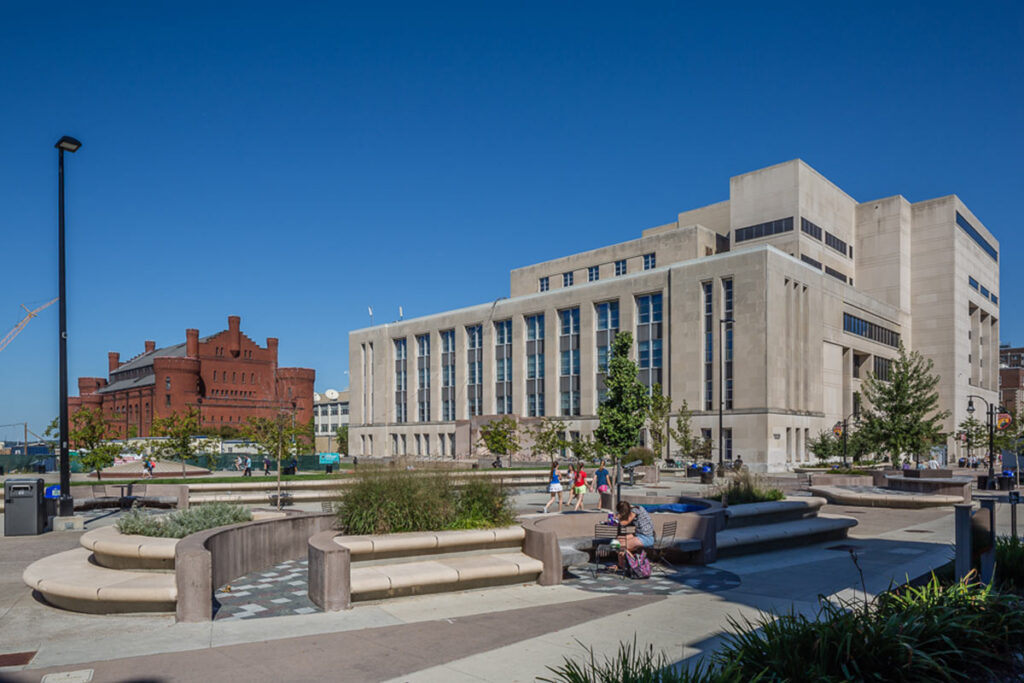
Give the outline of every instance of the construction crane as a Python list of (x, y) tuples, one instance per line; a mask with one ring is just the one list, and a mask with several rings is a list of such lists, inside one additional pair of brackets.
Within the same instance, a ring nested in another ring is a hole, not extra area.
[(24, 328), (31, 319), (37, 316), (39, 312), (43, 310), (58, 301), (58, 297), (33, 310), (29, 310), (23, 303), (22, 307), (28, 314), (9, 332), (0, 340), (0, 351), (2, 351)]

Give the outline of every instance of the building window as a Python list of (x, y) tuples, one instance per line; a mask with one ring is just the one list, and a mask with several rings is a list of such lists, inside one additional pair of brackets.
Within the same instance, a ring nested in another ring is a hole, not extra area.
[(660, 384), (662, 379), (662, 293), (647, 295), (636, 297), (637, 315), (636, 340), (637, 346), (638, 380), (651, 390), (655, 384)]
[(822, 263), (806, 255), (801, 254), (800, 259), (805, 263), (812, 266), (820, 271), (822, 268)]
[(973, 225), (969, 222), (957, 211), (956, 216), (956, 223), (987, 254), (998, 263), (998, 253), (994, 247), (981, 235)]
[(475, 325), (466, 327), (467, 340), (467, 412), (470, 417), (482, 414), (482, 325)]
[(969, 284), (971, 288), (975, 290), (979, 290), (979, 284), (977, 280), (972, 277), (969, 276)]
[(417, 388), (418, 422), (429, 422), (431, 418), (430, 393), (431, 376), (430, 365), (430, 334), (416, 336), (417, 346), (417, 370), (418, 384)]
[(656, 257), (655, 253), (651, 253), (643, 255), (643, 269), (648, 270), (652, 269), (656, 267)]
[(574, 275), (572, 272), (562, 273), (562, 287), (571, 287), (574, 283)]
[(441, 386), (442, 420), (453, 421), (455, 417), (455, 329), (449, 329), (440, 332), (442, 356), (441, 360), (442, 382)]
[(878, 356), (874, 356), (874, 375), (880, 380), (888, 382), (890, 378), (891, 367), (892, 363), (890, 359), (885, 358)]
[(614, 270), (615, 276), (619, 276), (627, 274), (627, 263), (625, 259), (616, 260), (614, 264)]
[(804, 233), (808, 234), (821, 242), (823, 232), (822, 228), (805, 218), (801, 218), (801, 229)]
[(704, 375), (703, 379), (704, 389), (704, 410), (713, 410), (713, 361), (714, 357), (713, 336), (713, 298), (711, 282), (703, 282), (702, 288), (704, 307), (703, 361)]
[(791, 231), (793, 230), (793, 217), (789, 217), (771, 221), (738, 229), (735, 232), (734, 242), (738, 243), (752, 239), (760, 238)]
[(165, 394), (165, 405), (170, 407), (171, 403), (171, 398), (170, 394)]
[[(734, 336), (733, 323), (725, 323), (724, 328), (725, 337), (724, 370), (725, 410), (733, 410), (733, 344)], [(733, 279), (722, 279), (723, 297), (723, 319), (733, 319), (734, 312)]]
[(848, 279), (844, 274), (828, 266), (825, 266), (824, 269), (827, 274), (834, 278), (846, 283)]
[(539, 291), (544, 292), (549, 291), (549, 277), (540, 277), (539, 280)]
[(405, 338), (393, 339), (394, 353), (395, 377), (394, 381), (395, 419), (397, 423), (407, 423), (407, 342)]
[(599, 266), (589, 266), (588, 269), (588, 281), (591, 282), (600, 280), (599, 273)]
[(560, 329), (559, 347), (561, 351), (560, 358), (560, 378), (561, 415), (570, 416), (580, 416), (580, 402), (579, 398), (580, 382), (579, 307), (559, 311)]
[(845, 256), (848, 256), (848, 250), (847, 243), (831, 233), (826, 231), (825, 234), (825, 244)]
[(733, 452), (732, 429), (730, 428), (722, 428), (724, 457), (727, 460), (732, 460), (733, 456)]
[(526, 331), (526, 381), (525, 392), (527, 399), (527, 415), (531, 417), (545, 416), (544, 401), (545, 352), (544, 332), (545, 318), (543, 313), (525, 317)]
[(843, 331), (853, 334), (896, 348), (900, 342), (900, 334), (876, 324), (865, 321), (848, 313), (843, 313)]
[(599, 303), (595, 305), (596, 329), (596, 356), (597, 360), (596, 371), (596, 402), (598, 406), (605, 400), (607, 393), (605, 381), (611, 354), (611, 346), (619, 327), (619, 304), (618, 300)]
[(512, 410), (512, 319), (499, 321), (494, 324), (495, 332), (495, 410), (496, 414), (510, 414)]

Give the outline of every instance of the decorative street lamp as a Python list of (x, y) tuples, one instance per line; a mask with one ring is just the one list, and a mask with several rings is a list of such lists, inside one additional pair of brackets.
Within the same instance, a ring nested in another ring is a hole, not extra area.
[[(724, 456), (723, 441), (724, 443), (723, 415), (725, 399), (723, 388), (724, 380), (725, 356), (725, 326), (733, 324), (736, 321), (730, 317), (720, 319), (720, 339), (719, 396), (719, 427), (718, 431), (719, 441), (719, 455), (718, 464), (720, 473), (724, 466)], [(730, 326), (727, 331), (732, 331)]]
[(75, 153), (81, 146), (81, 142), (69, 136), (64, 136), (54, 145), (58, 152), (58, 245), (59, 309), (59, 423), (60, 489), (59, 516), (68, 517), (73, 515), (73, 500), (70, 491), (68, 388), (67, 365), (67, 316), (65, 270), (65, 223), (64, 200), (64, 151)]
[(986, 403), (986, 407), (987, 423), (989, 435), (989, 470), (988, 479), (986, 483), (986, 488), (995, 488), (994, 461), (994, 435), (996, 427), (996, 422), (997, 414), (1006, 412), (1004, 407), (994, 405), (984, 398), (977, 395), (968, 395), (969, 400), (967, 408), (967, 411), (972, 417), (975, 410), (973, 402), (974, 397)]
[(856, 410), (836, 423), (833, 428), (833, 433), (840, 437), (841, 434), (843, 441), (843, 469), (847, 467), (848, 424), (850, 417), (854, 418), (855, 425), (860, 423), (859, 412)]

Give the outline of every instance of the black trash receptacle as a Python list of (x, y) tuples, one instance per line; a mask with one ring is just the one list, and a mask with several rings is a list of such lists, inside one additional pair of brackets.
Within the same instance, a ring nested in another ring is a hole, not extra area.
[(44, 488), (42, 479), (29, 479), (8, 479), (4, 484), (4, 501), (5, 505), (4, 524), (4, 536), (35, 535), (43, 533), (47, 524), (46, 507), (43, 496)]
[(1000, 476), (998, 479), (998, 486), (999, 490), (1008, 491), (1013, 490), (1015, 482), (1013, 477), (1007, 476)]
[(332, 474), (333, 472), (333, 465), (331, 464), (327, 464), (325, 468), (326, 475), (327, 474)]
[(989, 478), (988, 475), (977, 475), (977, 490), (987, 490), (988, 486), (988, 482)]
[(39, 463), (35, 465), (36, 473), (41, 474), (45, 474), (47, 470), (46, 471), (46, 467), (45, 463)]
[(713, 484), (715, 475), (713, 470), (711, 471), (701, 472), (700, 477), (701, 484)]

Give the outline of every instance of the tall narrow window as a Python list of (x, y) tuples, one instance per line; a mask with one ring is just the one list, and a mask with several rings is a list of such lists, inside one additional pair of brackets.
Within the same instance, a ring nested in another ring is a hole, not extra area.
[(637, 314), (637, 325), (636, 332), (637, 346), (638, 380), (650, 390), (654, 385), (662, 383), (662, 293), (640, 296), (636, 298)]
[(430, 363), (430, 334), (416, 336), (417, 346), (417, 370), (418, 384), (417, 388), (418, 422), (429, 422), (431, 418), (430, 393), (431, 376)]
[(574, 283), (574, 274), (571, 272), (567, 272), (562, 274), (562, 287), (571, 287)]
[(607, 391), (605, 381), (611, 354), (611, 346), (619, 327), (619, 301), (609, 301), (595, 304), (596, 330), (596, 385), (597, 393), (596, 402), (598, 406), (605, 400)]
[(703, 282), (702, 286), (703, 302), (704, 306), (703, 323), (703, 364), (704, 410), (713, 410), (713, 363), (714, 357), (713, 334), (713, 298), (711, 282)]
[(395, 394), (395, 420), (398, 424), (407, 422), (407, 342), (405, 338), (393, 339), (394, 344), (395, 384), (394, 388)]
[(482, 414), (482, 325), (474, 325), (466, 327), (467, 341), (467, 416), (474, 416)]
[(527, 415), (531, 417), (545, 416), (544, 386), (545, 366), (544, 356), (545, 350), (544, 334), (545, 317), (543, 313), (525, 317), (526, 333), (526, 381)]
[(648, 270), (652, 269), (656, 267), (656, 257), (655, 253), (651, 253), (643, 255), (643, 266), (644, 270)]
[[(724, 362), (724, 379), (725, 409), (729, 410), (733, 409), (733, 322), (724, 324), (725, 341)], [(732, 319), (734, 310), (733, 305), (733, 279), (722, 279), (723, 299), (723, 319)]]
[(592, 282), (600, 280), (599, 266), (589, 266), (588, 269), (588, 281)]
[(722, 432), (723, 434), (723, 442), (724, 458), (727, 460), (732, 460), (733, 456), (733, 449), (732, 428), (723, 428)]
[(442, 381), (441, 390), (442, 412), (442, 421), (455, 421), (455, 330), (451, 329), (440, 332), (442, 355), (441, 359)]
[(615, 276), (619, 276), (627, 274), (627, 263), (625, 259), (621, 259), (614, 262), (614, 268)]
[(580, 416), (580, 403), (579, 399), (580, 381), (579, 307), (559, 311), (560, 325), (559, 347), (560, 351), (560, 384), (561, 414), (567, 416)]
[(495, 334), (495, 410), (496, 414), (510, 414), (512, 410), (512, 321), (510, 320), (499, 321), (494, 324)]
[(540, 277), (539, 280), (539, 291), (544, 292), (548, 291), (550, 287), (549, 277)]

